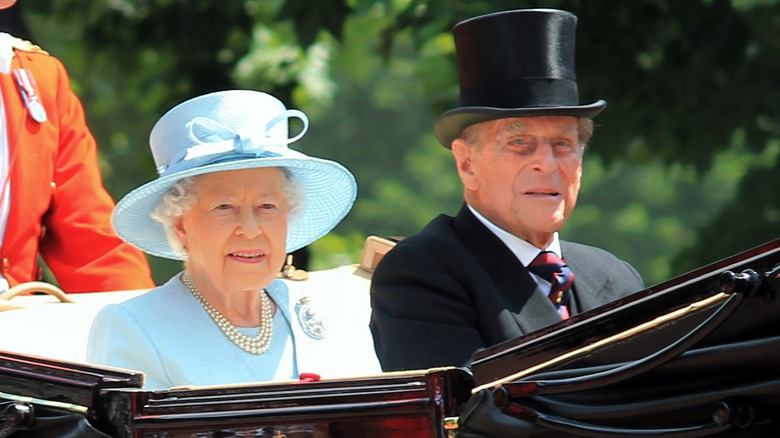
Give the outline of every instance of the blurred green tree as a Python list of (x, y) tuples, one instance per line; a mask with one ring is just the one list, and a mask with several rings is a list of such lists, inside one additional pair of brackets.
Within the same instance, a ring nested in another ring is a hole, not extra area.
[[(457, 21), (477, 15), (511, 8), (556, 7), (578, 14), (577, 68), (581, 99), (588, 102), (604, 97), (610, 105), (596, 120), (597, 130), (588, 152), (580, 202), (563, 233), (566, 238), (606, 247), (636, 265), (649, 285), (777, 237), (780, 230), (780, 200), (774, 194), (780, 182), (775, 176), (780, 134), (780, 45), (780, 9), (776, 0), (637, 0), (633, 2), (413, 0), (186, 0), (121, 0), (86, 2), (74, 0), (27, 0), (19, 4), (33, 39), (63, 60), (71, 74), (101, 148), (107, 187), (116, 198), (155, 176), (146, 140), (153, 122), (173, 104), (197, 94), (235, 86), (265, 90), (311, 115), (311, 131), (296, 147), (313, 154), (339, 160), (355, 173), (361, 190), (354, 210), (332, 235), (312, 245), (314, 269), (357, 260), (363, 236), (370, 234), (404, 236), (415, 232), (440, 212), (454, 213), (461, 203), (459, 182), (447, 150), (437, 144), (430, 131), (436, 115), (457, 105), (458, 88), (451, 28)], [(166, 280), (178, 265), (152, 259), (156, 280)]]

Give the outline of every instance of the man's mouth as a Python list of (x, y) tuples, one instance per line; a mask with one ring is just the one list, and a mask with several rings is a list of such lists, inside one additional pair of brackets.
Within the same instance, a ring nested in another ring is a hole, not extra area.
[(554, 191), (529, 191), (525, 193), (529, 195), (542, 196), (558, 196), (560, 192)]

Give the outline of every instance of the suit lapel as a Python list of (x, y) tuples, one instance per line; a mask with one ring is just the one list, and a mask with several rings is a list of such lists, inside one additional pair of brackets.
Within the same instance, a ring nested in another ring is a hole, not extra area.
[(594, 259), (574, 246), (565, 241), (561, 241), (562, 252), (565, 260), (575, 275), (575, 279), (573, 289), (574, 298), (571, 305), (574, 314), (581, 313), (599, 306), (605, 303), (603, 295), (612, 289), (612, 283), (609, 277), (601, 274), (599, 270), (593, 268)]
[(531, 275), (504, 243), (480, 222), (464, 204), (456, 217), (454, 225), (455, 232), (468, 250), (477, 257), (484, 269), (494, 282), (495, 290), (491, 291), (489, 286), (485, 284), (485, 290), (477, 293), (495, 293), (512, 315), (514, 321), (524, 334), (560, 321), (560, 316), (552, 304), (538, 287)]

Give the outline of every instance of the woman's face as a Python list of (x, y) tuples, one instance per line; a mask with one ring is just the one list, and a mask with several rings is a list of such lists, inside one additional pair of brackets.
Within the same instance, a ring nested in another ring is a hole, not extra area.
[(279, 272), (286, 255), (286, 243), (289, 209), (285, 192), (284, 176), (280, 168), (259, 168), (216, 172), (196, 177), (197, 204), (174, 223), (174, 228), (187, 254), (186, 266), (202, 293), (212, 293), (229, 294), (240, 291), (257, 291), (271, 283)]

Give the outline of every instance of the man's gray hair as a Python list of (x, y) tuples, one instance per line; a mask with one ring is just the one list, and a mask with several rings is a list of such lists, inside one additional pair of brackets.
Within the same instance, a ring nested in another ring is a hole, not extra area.
[[(590, 140), (593, 134), (594, 126), (592, 119), (581, 117), (578, 120), (578, 141), (584, 148)], [(483, 122), (468, 126), (461, 132), (461, 138), (468, 144), (475, 144), (484, 126)]]
[[(165, 194), (151, 214), (153, 219), (162, 224), (169, 244), (174, 251), (185, 259), (187, 255), (174, 229), (174, 223), (197, 204), (197, 176), (190, 176), (182, 179), (173, 185)], [(302, 187), (297, 178), (287, 168), (279, 167), (284, 176), (284, 193), (288, 207), (287, 217), (288, 221), (288, 229), (298, 219), (304, 208)]]

